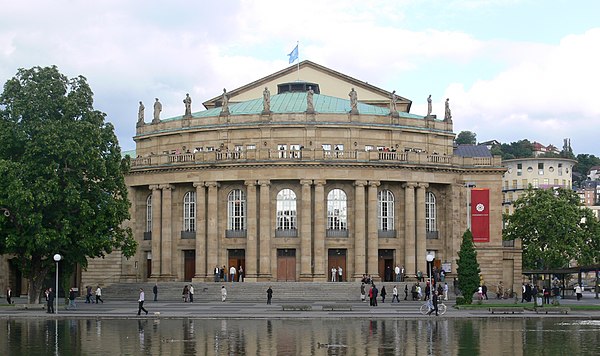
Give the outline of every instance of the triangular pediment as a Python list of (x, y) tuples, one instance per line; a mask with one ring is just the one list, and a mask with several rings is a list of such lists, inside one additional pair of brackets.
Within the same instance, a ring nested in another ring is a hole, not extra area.
[[(381, 107), (388, 107), (392, 93), (388, 91), (310, 61), (306, 60), (297, 65), (293, 65), (250, 83), (227, 92), (230, 104), (247, 101), (262, 97), (264, 88), (268, 88), (272, 95), (277, 94), (277, 89), (279, 84), (294, 82), (298, 81), (319, 84), (320, 94), (327, 95), (332, 97), (348, 99), (348, 95), (351, 89), (355, 89), (358, 95), (358, 102)], [(402, 112), (409, 112), (412, 102), (398, 95), (397, 109)], [(220, 95), (203, 102), (204, 106), (209, 109), (221, 106), (222, 95)]]

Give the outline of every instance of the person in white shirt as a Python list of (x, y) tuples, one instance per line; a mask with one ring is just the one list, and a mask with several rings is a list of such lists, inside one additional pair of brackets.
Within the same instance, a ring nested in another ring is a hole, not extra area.
[(221, 289), (221, 297), (223, 303), (226, 300), (227, 296), (227, 291), (224, 285), (223, 285)]
[(194, 290), (193, 286), (190, 283), (189, 288), (189, 302), (191, 303), (193, 302)]
[(101, 297), (102, 296), (102, 292), (100, 286), (98, 286), (95, 293), (96, 299), (96, 304), (98, 304), (98, 300), (99, 301), (103, 303), (103, 301)]
[(396, 282), (400, 282), (400, 267), (397, 265), (395, 268), (394, 273), (395, 271), (395, 278)]
[(391, 303), (393, 303), (395, 299), (399, 304), (398, 291), (396, 286), (393, 287), (393, 291), (392, 293), (393, 297)]
[(336, 280), (337, 274), (337, 270), (335, 266), (333, 268), (332, 266), (331, 273), (331, 282), (335, 282)]
[(448, 299), (448, 292), (449, 288), (447, 284), (448, 283), (445, 283), (443, 289), (444, 300), (447, 301)]
[(235, 276), (237, 271), (235, 267), (233, 266), (231, 266), (229, 271), (230, 275), (230, 281), (233, 282), (235, 281)]
[(341, 266), (338, 266), (338, 282), (342, 282), (343, 280), (343, 271)]
[(140, 290), (138, 302), (139, 304), (137, 316), (141, 314), (141, 311), (144, 311), (147, 316), (148, 312), (143, 306), (145, 298), (145, 295), (142, 287)]

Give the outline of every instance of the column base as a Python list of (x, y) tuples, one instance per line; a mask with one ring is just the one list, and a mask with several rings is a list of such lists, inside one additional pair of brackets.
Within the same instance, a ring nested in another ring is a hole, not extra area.
[(301, 274), (299, 280), (301, 282), (310, 282), (314, 281), (314, 278), (312, 274), (308, 273), (306, 274)]

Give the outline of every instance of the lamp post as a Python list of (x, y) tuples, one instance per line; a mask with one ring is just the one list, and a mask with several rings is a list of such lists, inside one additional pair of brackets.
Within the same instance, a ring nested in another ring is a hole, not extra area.
[(56, 303), (55, 314), (58, 314), (58, 282), (59, 270), (59, 266), (58, 264), (60, 260), (61, 262), (62, 256), (58, 253), (54, 255), (53, 258), (56, 263), (56, 275), (55, 294), (55, 299)]
[(433, 287), (431, 279), (432, 272), (431, 271), (431, 263), (432, 263), (434, 259), (434, 255), (432, 253), (428, 253), (426, 257), (427, 262), (428, 264), (429, 278), (429, 282), (430, 292), (433, 297)]

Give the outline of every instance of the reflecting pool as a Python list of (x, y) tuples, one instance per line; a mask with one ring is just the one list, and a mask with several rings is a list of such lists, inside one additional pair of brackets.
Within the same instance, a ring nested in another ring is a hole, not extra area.
[(432, 318), (419, 320), (393, 319), (362, 320), (358, 319), (200, 320), (196, 319), (80, 319), (66, 320), (0, 319), (0, 349), (3, 355), (470, 355), (600, 355), (600, 321), (553, 318), (523, 319), (438, 319)]

